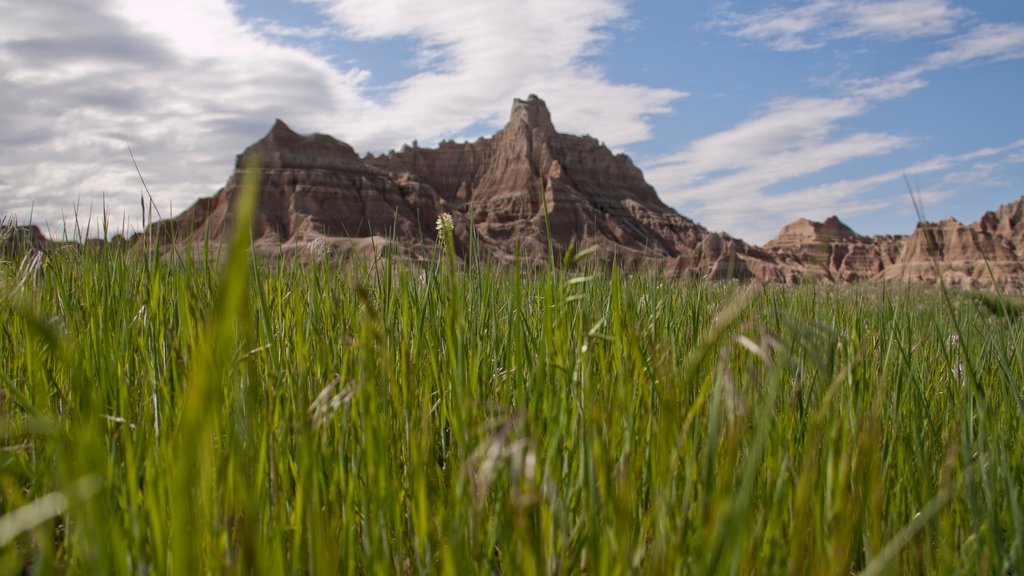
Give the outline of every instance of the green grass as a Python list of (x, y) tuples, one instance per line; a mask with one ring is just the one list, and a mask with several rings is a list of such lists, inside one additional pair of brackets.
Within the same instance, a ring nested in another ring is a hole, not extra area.
[(0, 264), (0, 535), (0, 570), (102, 574), (639, 573), (726, 574), (1018, 573), (1024, 546), (1023, 326), (1014, 301), (959, 294), (899, 285), (795, 288), (665, 280), (654, 274), (624, 275), (615, 270), (514, 270), (483, 265), (454, 271), (446, 258), (428, 266), (404, 264), (376, 267), (250, 263), (240, 242), (226, 262), (161, 260), (153, 255), (62, 248), (35, 271), (17, 261)]

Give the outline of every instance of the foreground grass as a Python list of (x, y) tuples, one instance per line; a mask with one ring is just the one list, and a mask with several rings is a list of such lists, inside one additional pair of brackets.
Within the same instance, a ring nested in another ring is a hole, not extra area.
[(62, 250), (37, 271), (16, 262), (0, 265), (0, 532), (2, 569), (98, 573), (698, 573), (1017, 573), (1024, 546), (1021, 322), (1013, 304), (956, 293), (947, 307), (938, 291), (903, 287), (762, 287), (661, 280), (657, 275), (468, 268), (394, 266), (372, 269), (321, 264), (277, 267), (236, 259), (233, 269), (202, 261), (177, 264), (110, 251)]

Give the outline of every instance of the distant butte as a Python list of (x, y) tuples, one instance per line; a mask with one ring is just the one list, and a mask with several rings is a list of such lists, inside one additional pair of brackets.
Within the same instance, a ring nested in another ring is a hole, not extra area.
[(1024, 291), (1024, 198), (986, 214), (976, 224), (964, 225), (952, 220), (919, 226), (910, 236), (860, 236), (834, 216), (820, 223), (801, 219), (785, 226), (763, 249), (721, 233), (711, 232), (664, 204), (627, 155), (614, 154), (595, 138), (558, 133), (545, 102), (535, 95), (514, 100), (507, 125), (491, 137), (463, 143), (443, 142), (435, 149), (411, 145), (385, 155), (359, 157), (350, 145), (323, 134), (299, 135), (278, 119), (268, 134), (238, 156), (234, 173), (216, 196), (201, 199), (177, 217), (151, 225), (146, 234), (159, 242), (197, 247), (201, 243), (222, 241), (232, 219), (233, 201), (250, 160), (257, 161), (261, 193), (253, 246), (261, 253), (305, 257), (309, 255), (370, 256), (389, 246), (407, 258), (429, 258), (436, 242), (435, 219), (441, 211), (453, 214), (457, 254), (466, 255), (472, 236), (481, 256), (503, 263), (518, 258), (540, 264), (547, 261), (549, 244), (558, 256), (574, 243), (580, 248), (595, 247), (598, 260), (615, 260), (625, 267), (654, 266), (671, 276), (753, 279), (770, 282), (936, 281), (936, 260), (942, 277), (951, 285), (967, 288), (1000, 288), (1016, 292)]

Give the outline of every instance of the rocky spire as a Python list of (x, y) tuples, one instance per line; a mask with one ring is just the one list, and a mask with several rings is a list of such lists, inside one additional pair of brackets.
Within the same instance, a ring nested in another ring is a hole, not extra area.
[(513, 105), (508, 126), (523, 124), (532, 131), (540, 131), (549, 135), (556, 133), (552, 122), (550, 113), (545, 102), (535, 95), (531, 94), (526, 100), (514, 99)]

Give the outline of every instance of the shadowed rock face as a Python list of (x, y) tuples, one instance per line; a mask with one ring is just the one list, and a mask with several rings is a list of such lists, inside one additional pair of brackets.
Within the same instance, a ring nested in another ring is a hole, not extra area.
[(1004, 238), (1014, 244), (1019, 258), (1024, 258), (1024, 196), (1016, 201), (1002, 206), (995, 211), (986, 212), (972, 227), (979, 232)]
[(214, 197), (201, 199), (175, 219), (154, 224), (148, 232), (162, 241), (221, 241), (232, 223), (234, 198), (238, 193), (247, 169), (258, 169), (260, 194), (254, 238), (257, 247), (266, 250), (309, 243), (317, 239), (390, 237), (414, 253), (424, 253), (435, 239), (434, 222), (436, 218), (435, 193), (427, 187), (406, 177), (395, 176), (363, 162), (349, 145), (323, 134), (298, 135), (278, 119), (267, 135), (238, 156), (235, 171), (226, 184)]

